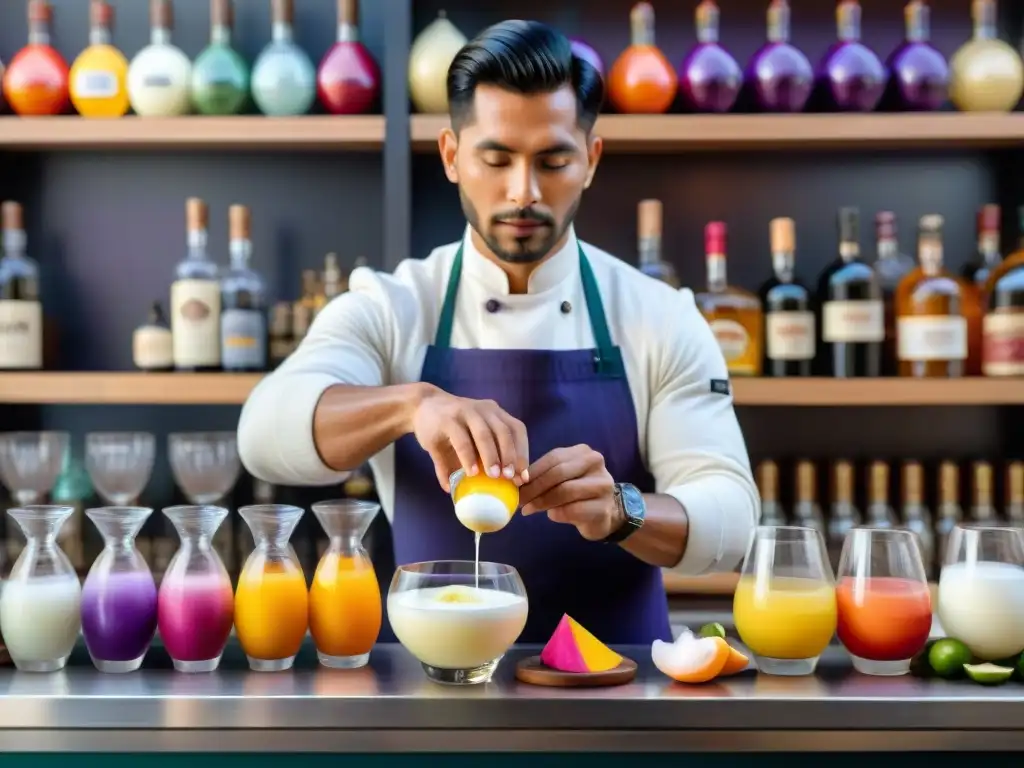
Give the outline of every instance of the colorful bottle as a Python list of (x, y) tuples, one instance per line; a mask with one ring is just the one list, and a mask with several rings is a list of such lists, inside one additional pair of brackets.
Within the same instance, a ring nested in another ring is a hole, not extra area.
[(810, 291), (795, 278), (795, 222), (790, 218), (775, 218), (770, 221), (770, 248), (774, 275), (761, 287), (760, 296), (765, 316), (764, 373), (771, 376), (810, 376), (816, 349), (816, 325)]
[(250, 83), (249, 67), (242, 57), (232, 46), (233, 5), (231, 0), (211, 0), (211, 42), (199, 55), (192, 66), (191, 89), (192, 102), (198, 112), (204, 115), (233, 115), (243, 112), (248, 102)]
[(220, 330), (221, 299), (217, 265), (210, 258), (207, 252), (208, 209), (204, 201), (197, 198), (189, 198), (186, 204), (188, 254), (176, 267), (175, 279), (171, 286), (171, 326), (173, 345), (174, 366), (178, 370), (200, 371), (218, 369), (221, 363)]
[(882, 290), (885, 307), (885, 336), (882, 374), (886, 376), (897, 375), (897, 366), (895, 306), (895, 292), (902, 279), (917, 267), (916, 261), (910, 256), (902, 252), (899, 247), (896, 214), (890, 211), (880, 211), (875, 216), (876, 236), (876, 260), (873, 265)]
[(377, 63), (366, 47), (360, 40), (358, 20), (358, 0), (338, 0), (338, 29), (337, 42), (327, 51), (318, 68), (317, 83), (319, 99), (329, 113), (338, 115), (361, 114), (368, 112), (379, 99), (381, 74)]
[(273, 0), (273, 25), (272, 40), (259, 55), (254, 65), (252, 75), (252, 95), (259, 110), (268, 116), (292, 116), (305, 114), (310, 110), (316, 95), (316, 72), (310, 58), (294, 41), (293, 21), (294, 15), (293, 0)]
[(245, 506), (239, 509), (239, 513), (252, 532), (255, 548), (246, 561), (239, 578), (235, 596), (235, 625), (238, 638), (252, 669), (256, 671), (278, 671), (291, 668), (308, 628), (308, 594), (302, 567), (288, 542), (304, 511), (296, 506), (270, 504)]
[(801, 112), (805, 107), (813, 89), (814, 73), (811, 65), (804, 53), (790, 43), (790, 8), (788, 0), (771, 0), (767, 14), (767, 43), (751, 58), (745, 78), (751, 83), (758, 108), (767, 112)]
[(37, 370), (43, 368), (43, 314), (39, 291), (39, 268), (37, 262), (26, 255), (26, 238), (23, 207), (13, 200), (2, 203), (2, 254), (0, 261), (0, 370)]
[(638, 2), (630, 11), (631, 43), (619, 56), (613, 64), (607, 78), (608, 100), (615, 110), (621, 113), (637, 113), (658, 114), (667, 112), (672, 105), (678, 90), (678, 76), (669, 61), (655, 43), (655, 18), (653, 6), (647, 2)]
[(983, 348), (983, 324), (985, 297), (985, 288), (989, 276), (1001, 263), (1001, 245), (1000, 241), (1001, 219), (1001, 209), (999, 205), (987, 204), (980, 208), (977, 215), (977, 250), (974, 257), (962, 268), (963, 288), (970, 298), (965, 304), (965, 312), (967, 316), (969, 340), (968, 345), (967, 375), (972, 376), (982, 375), (981, 361)]
[(429, 114), (446, 114), (448, 110), (447, 95), (447, 72), (458, 51), (467, 43), (466, 36), (448, 20), (445, 12), (441, 10), (436, 18), (414, 40), (410, 50), (408, 73), (410, 97), (417, 112)]
[(998, 38), (997, 25), (997, 9), (995, 0), (973, 0), (971, 8), (974, 25), (973, 37), (956, 51), (950, 60), (950, 98), (957, 110), (969, 112), (1010, 112), (1017, 106), (1024, 91), (1024, 64), (1019, 53), (1009, 44)]
[[(983, 291), (984, 305), (982, 356), (982, 369), (985, 376), (1024, 376), (1024, 236), (1018, 248), (990, 272)], [(1018, 211), (1021, 232), (1024, 233), (1024, 205)]]
[(696, 25), (698, 44), (687, 56), (680, 67), (679, 86), (684, 103), (691, 111), (721, 113), (728, 112), (736, 102), (743, 82), (743, 73), (735, 59), (719, 42), (719, 23), (720, 11), (714, 0), (702, 0), (696, 9)]
[(230, 266), (221, 279), (221, 310), (220, 323), (222, 368), (229, 371), (264, 371), (267, 366), (266, 290), (262, 279), (250, 266), (252, 247), (250, 234), (251, 224), (249, 208), (239, 205), (232, 205), (229, 210), (230, 224)]
[(233, 625), (234, 599), (230, 579), (221, 559), (211, 545), (212, 538), (229, 513), (225, 508), (213, 506), (176, 506), (162, 509), (174, 526), (182, 542), (163, 576), (158, 597), (158, 622), (159, 632), (176, 670), (183, 672), (210, 672), (217, 669)]
[(893, 107), (909, 111), (934, 111), (940, 109), (947, 100), (950, 75), (949, 67), (944, 57), (930, 42), (930, 25), (929, 6), (922, 0), (910, 0), (905, 9), (906, 40), (890, 55), (887, 65), (891, 73), (889, 88)]
[(327, 667), (349, 669), (364, 666), (378, 637), (382, 622), (382, 599), (373, 564), (361, 541), (380, 508), (379, 504), (364, 501), (343, 500), (314, 503), (313, 511), (331, 541), (317, 567), (310, 591), (309, 620), (320, 663)]
[(64, 668), (80, 632), (81, 586), (72, 564), (56, 542), (61, 527), (74, 511), (72, 506), (52, 506), (40, 505), (8, 509), (8, 514), (18, 525), (25, 537), (26, 544), (14, 565), (0, 595), (0, 621), (8, 651), (17, 670), (29, 672), (53, 672)]
[(888, 78), (885, 68), (877, 55), (860, 41), (861, 33), (861, 8), (858, 0), (839, 0), (836, 11), (838, 41), (831, 46), (823, 59), (818, 72), (819, 86), (827, 107), (836, 111), (857, 112), (871, 112), (877, 107), (884, 93)]
[(141, 507), (103, 507), (86, 510), (86, 515), (93, 521), (103, 538), (104, 549), (89, 570), (82, 590), (82, 630), (87, 648), (96, 668), (102, 672), (119, 673), (134, 671), (140, 667), (156, 631), (158, 602), (157, 588), (149, 568), (135, 544), (139, 531), (153, 509)]
[(638, 250), (640, 271), (677, 289), (681, 287), (676, 271), (672, 264), (663, 260), (662, 255), (663, 207), (661, 200), (650, 199), (641, 201), (638, 205)]
[(136, 114), (142, 116), (175, 116), (187, 114), (191, 107), (191, 63), (186, 55), (172, 43), (173, 11), (170, 0), (151, 0), (151, 42), (133, 58), (128, 71), (128, 91), (131, 105)]
[(22, 116), (37, 116), (58, 115), (66, 110), (68, 103), (68, 66), (62, 55), (51, 45), (50, 28), (52, 21), (52, 6), (45, 0), (30, 0), (28, 7), (28, 23), (29, 27), (28, 44), (17, 53), (9, 63), (3, 75), (3, 91), (5, 99), (15, 113)]
[(75, 59), (70, 71), (70, 91), (71, 101), (80, 115), (89, 118), (115, 118), (123, 116), (128, 111), (129, 105), (127, 86), (128, 63), (124, 55), (111, 43), (114, 20), (114, 10), (106, 0), (92, 0), (90, 8), (90, 45)]

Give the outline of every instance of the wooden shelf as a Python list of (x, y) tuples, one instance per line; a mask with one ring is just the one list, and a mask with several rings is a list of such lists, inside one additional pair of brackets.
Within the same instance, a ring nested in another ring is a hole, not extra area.
[[(42, 372), (38, 373), (0, 373), (0, 404), (242, 404), (260, 378), (261, 374), (154, 374), (134, 372)], [(973, 378), (948, 380), (874, 379), (846, 380), (809, 378), (803, 379), (738, 379), (732, 381), (736, 405), (748, 406), (983, 406), (1024, 404), (1024, 381), (1013, 379), (995, 379)]]
[(306, 116), (291, 118), (273, 118), (264, 116), (148, 118), (130, 116), (109, 120), (88, 119), (72, 116), (30, 118), (0, 117), (0, 150), (84, 149), (135, 150), (141, 149), (222, 150), (276, 149), (299, 150), (342, 149), (364, 151), (378, 150), (383, 146), (385, 131), (384, 116)]
[[(599, 119), (595, 131), (604, 138), (606, 150), (618, 152), (793, 149), (801, 150), (951, 148), (995, 148), (1018, 145), (1024, 140), (1024, 114), (932, 113), (924, 114), (680, 115), (607, 115)], [(414, 115), (411, 119), (411, 137), (414, 149), (423, 152), (436, 151), (438, 134), (449, 122), (445, 115)]]

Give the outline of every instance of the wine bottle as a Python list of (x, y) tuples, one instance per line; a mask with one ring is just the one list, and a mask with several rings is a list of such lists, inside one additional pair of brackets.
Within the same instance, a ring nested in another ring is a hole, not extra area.
[(39, 292), (39, 272), (37, 263), (26, 255), (26, 237), (22, 205), (9, 200), (0, 206), (0, 218), (2, 222), (2, 243), (3, 253), (0, 259), (0, 370), (30, 370), (43, 368), (43, 318)]
[(982, 360), (985, 287), (989, 276), (999, 266), (1001, 259), (1000, 231), (1001, 227), (1001, 208), (997, 205), (989, 204), (981, 207), (977, 215), (977, 248), (973, 258), (968, 261), (961, 270), (963, 281), (962, 287), (969, 296), (969, 300), (965, 301), (965, 311), (968, 327), (968, 354), (966, 374), (970, 376), (982, 375)]
[(956, 51), (950, 61), (951, 78), (950, 85), (950, 99), (958, 110), (972, 112), (1009, 112), (1015, 108), (1024, 92), (1024, 67), (1019, 52), (997, 37), (997, 9), (995, 0), (973, 0), (971, 7), (974, 25), (973, 37)]
[(641, 200), (638, 206), (638, 242), (639, 268), (641, 272), (665, 283), (676, 289), (680, 288), (680, 282), (672, 264), (663, 260), (662, 255), (663, 205), (659, 199)]
[(593, 47), (586, 42), (578, 38), (570, 38), (570, 42), (573, 54), (577, 57), (593, 66), (603, 78), (605, 75), (605, 68), (603, 60)]
[(267, 331), (264, 281), (250, 266), (252, 249), (250, 212), (246, 206), (232, 205), (229, 210), (230, 249), (230, 267), (221, 279), (221, 311), (220, 322), (222, 367), (229, 371), (264, 371), (267, 366)]
[(809, 290), (795, 279), (795, 224), (791, 218), (775, 218), (770, 223), (770, 241), (774, 275), (761, 287), (760, 295), (765, 311), (765, 350), (764, 373), (771, 376), (810, 376), (816, 349), (816, 336), (815, 319)]
[(151, 41), (132, 59), (128, 72), (128, 93), (131, 105), (136, 114), (142, 116), (175, 116), (187, 114), (191, 107), (191, 62), (183, 52), (172, 43), (173, 11), (170, 0), (151, 0)]
[(448, 110), (447, 93), (447, 75), (449, 67), (460, 49), (467, 43), (466, 37), (447, 17), (443, 9), (438, 15), (414, 40), (410, 51), (408, 73), (410, 97), (417, 112), (428, 114), (446, 114)]
[(37, 116), (58, 115), (66, 110), (69, 100), (68, 82), (69, 68), (64, 58), (51, 44), (50, 28), (52, 23), (53, 13), (51, 5), (45, 0), (30, 0), (28, 7), (28, 44), (15, 54), (9, 63), (3, 76), (3, 91), (6, 101), (15, 113), (22, 116)]
[(123, 116), (129, 108), (127, 85), (128, 62), (122, 52), (111, 44), (114, 19), (114, 10), (106, 0), (92, 0), (90, 7), (90, 27), (89, 46), (76, 58), (71, 67), (69, 77), (71, 101), (80, 115), (89, 118), (115, 118)]
[(767, 42), (752, 57), (748, 66), (747, 79), (752, 85), (757, 105), (763, 112), (801, 112), (805, 107), (812, 92), (814, 77), (813, 68), (804, 53), (790, 43), (790, 8), (788, 0), (771, 0), (767, 15)]
[(214, 370), (220, 367), (220, 318), (221, 300), (217, 266), (207, 255), (208, 210), (206, 204), (198, 198), (188, 198), (186, 209), (188, 254), (177, 266), (175, 279), (171, 287), (171, 325), (173, 340), (174, 368), (181, 371)]
[(1017, 250), (1009, 255), (992, 270), (986, 282), (983, 294), (986, 299), (983, 332), (982, 367), (985, 376), (1024, 376), (1024, 205), (1017, 210), (1022, 236)]
[(308, 113), (316, 96), (316, 73), (312, 62), (307, 54), (295, 43), (293, 26), (294, 10), (293, 0), (273, 0), (272, 6), (273, 18), (272, 40), (259, 55), (254, 65), (252, 75), (252, 95), (259, 110), (268, 116), (294, 116)]
[(890, 94), (887, 99), (895, 108), (910, 111), (934, 111), (940, 109), (947, 99), (950, 75), (949, 68), (944, 56), (930, 43), (930, 21), (928, 5), (922, 0), (912, 0), (905, 6), (905, 41), (890, 55), (887, 64), (892, 75), (888, 88)]
[(829, 48), (821, 63), (818, 75), (820, 89), (827, 107), (836, 111), (871, 112), (877, 107), (884, 93), (888, 78), (885, 68), (877, 55), (860, 41), (861, 31), (861, 8), (858, 0), (839, 0), (836, 11), (838, 41)]
[(367, 113), (379, 98), (381, 74), (377, 63), (360, 38), (358, 19), (358, 0), (338, 0), (338, 26), (337, 41), (326, 53), (319, 66), (317, 80), (320, 101), (329, 113), (339, 115)]
[(133, 361), (137, 368), (144, 371), (157, 372), (173, 370), (173, 339), (160, 302), (155, 300), (152, 305), (146, 321), (134, 330), (132, 343)]
[(234, 115), (245, 111), (249, 97), (250, 75), (248, 64), (232, 46), (233, 5), (231, 0), (211, 0), (211, 37), (209, 45), (201, 52), (192, 66), (191, 85), (191, 97), (196, 110), (202, 115)]
[(701, 0), (696, 11), (696, 26), (698, 43), (684, 59), (679, 71), (679, 87), (685, 104), (691, 111), (721, 113), (728, 112), (736, 103), (743, 81), (743, 73), (735, 59), (719, 42), (719, 8), (715, 0)]
[(619, 56), (613, 64), (607, 80), (608, 100), (615, 110), (621, 113), (658, 114), (667, 112), (675, 99), (678, 88), (678, 77), (674, 69), (660, 49), (655, 45), (655, 19), (653, 7), (647, 2), (640, 2), (633, 6), (630, 15), (631, 43)]
[(914, 259), (901, 251), (899, 247), (896, 214), (890, 211), (880, 211), (875, 216), (876, 238), (876, 260), (873, 265), (881, 286), (885, 308), (885, 336), (882, 375), (889, 376), (898, 374), (898, 363), (896, 342), (895, 295), (897, 287), (904, 277), (915, 269), (917, 265)]

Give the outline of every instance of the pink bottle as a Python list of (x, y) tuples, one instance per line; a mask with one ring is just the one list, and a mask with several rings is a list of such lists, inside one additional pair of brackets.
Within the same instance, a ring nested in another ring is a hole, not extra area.
[(209, 672), (217, 669), (233, 625), (234, 600), (230, 578), (221, 560), (211, 545), (212, 537), (229, 514), (225, 508), (214, 506), (189, 506), (185, 505), (162, 509), (179, 534), (181, 545), (168, 567), (161, 584), (158, 603), (158, 627), (160, 635), (176, 669), (182, 672)]
[(378, 65), (359, 37), (358, 0), (339, 0), (339, 20), (337, 41), (325, 55), (318, 68), (317, 81), (319, 99), (329, 113), (337, 115), (360, 114), (368, 112), (377, 102), (381, 87), (381, 75)]

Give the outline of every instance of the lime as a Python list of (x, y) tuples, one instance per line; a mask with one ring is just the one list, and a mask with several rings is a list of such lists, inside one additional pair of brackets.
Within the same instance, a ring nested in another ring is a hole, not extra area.
[(957, 677), (972, 660), (972, 654), (965, 644), (958, 640), (951, 638), (943, 638), (932, 645), (928, 655), (929, 663), (936, 674), (945, 678)]
[(722, 623), (713, 622), (702, 626), (699, 631), (699, 636), (703, 638), (714, 638), (712, 637), (726, 638), (726, 633)]
[(964, 664), (963, 668), (970, 679), (978, 683), (988, 685), (997, 685), (1007, 682), (1012, 676), (1014, 671), (1012, 667), (1006, 667), (988, 663), (984, 663), (975, 665), (969, 664)]

